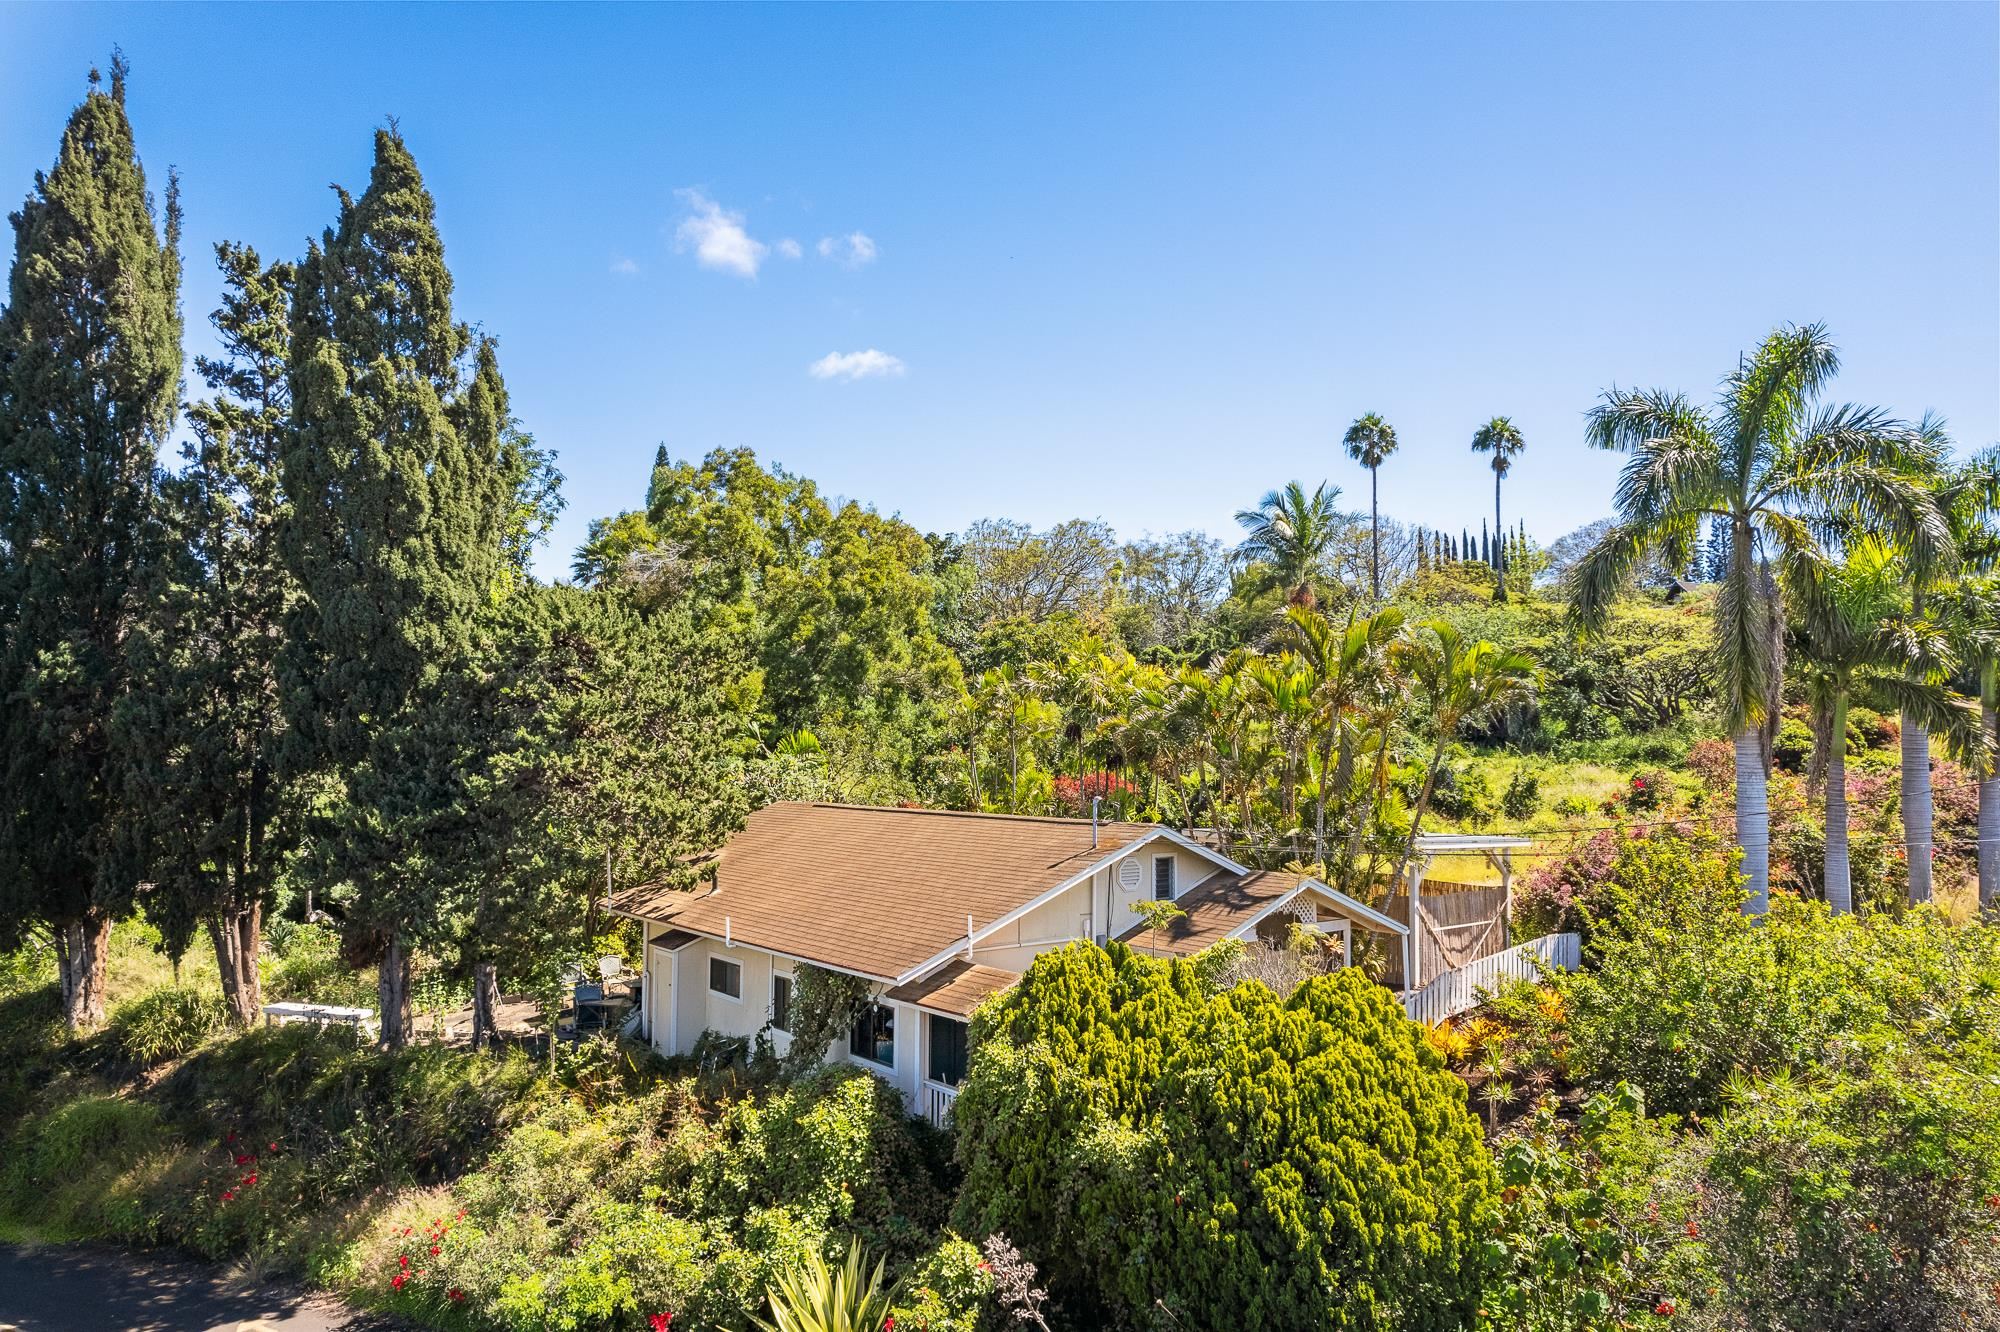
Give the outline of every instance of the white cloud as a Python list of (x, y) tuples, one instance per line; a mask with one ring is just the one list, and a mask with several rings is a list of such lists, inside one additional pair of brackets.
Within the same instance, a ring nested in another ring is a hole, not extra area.
[(872, 348), (861, 351), (842, 353), (831, 353), (808, 366), (808, 373), (816, 379), (853, 381), (866, 378), (900, 376), (906, 373), (906, 367), (902, 359)]
[(783, 238), (777, 242), (775, 247), (778, 254), (789, 260), (796, 260), (802, 257), (802, 247), (796, 239), (790, 238)]
[(825, 237), (819, 240), (816, 247), (818, 254), (823, 258), (831, 259), (850, 269), (857, 268), (874, 261), (877, 256), (877, 244), (866, 234), (857, 231), (842, 237)]
[(621, 256), (613, 261), (610, 266), (610, 272), (621, 275), (635, 275), (640, 271), (639, 266), (632, 258)]
[(686, 202), (690, 212), (676, 230), (676, 250), (693, 249), (698, 263), (702, 267), (754, 278), (770, 247), (751, 237), (744, 228), (744, 214), (725, 209), (698, 189), (688, 188), (676, 192)]

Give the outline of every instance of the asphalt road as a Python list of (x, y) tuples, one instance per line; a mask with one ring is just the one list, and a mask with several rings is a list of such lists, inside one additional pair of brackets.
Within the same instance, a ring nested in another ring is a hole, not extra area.
[(360, 1314), (331, 1299), (293, 1289), (246, 1282), (221, 1269), (176, 1256), (135, 1253), (93, 1245), (0, 1246), (0, 1332), (390, 1332), (400, 1325), (373, 1315)]

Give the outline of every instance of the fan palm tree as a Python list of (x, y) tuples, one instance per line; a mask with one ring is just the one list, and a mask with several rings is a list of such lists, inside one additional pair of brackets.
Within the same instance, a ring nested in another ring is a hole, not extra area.
[(1506, 416), (1495, 416), (1475, 432), (1471, 445), (1473, 452), (1491, 454), (1491, 466), (1495, 476), (1495, 542), (1492, 562), (1497, 574), (1497, 600), (1505, 602), (1507, 598), (1503, 562), (1498, 553), (1500, 536), (1505, 530), (1501, 517), (1501, 483), (1510, 470), (1514, 459), (1526, 446), (1520, 430)]
[(1341, 491), (1322, 482), (1309, 496), (1297, 480), (1266, 494), (1255, 509), (1239, 511), (1235, 517), (1247, 534), (1239, 550), (1246, 557), (1268, 564), (1286, 592), (1291, 604), (1311, 607), (1317, 604), (1316, 585), (1326, 581), (1329, 561), (1347, 517), (1337, 506)]
[(1609, 389), (1587, 418), (1591, 444), (1629, 454), (1616, 491), (1617, 516), (1611, 528), (1566, 578), (1573, 623), (1586, 633), (1601, 630), (1617, 597), (1648, 558), (1658, 554), (1670, 568), (1683, 568), (1703, 517), (1718, 519), (1730, 532), (1729, 560), (1717, 599), (1715, 665), (1723, 717), (1736, 749), (1736, 830), (1749, 890), (1744, 910), (1761, 914), (1769, 904), (1768, 725), (1775, 721), (1783, 667), (1781, 576), (1796, 586), (1829, 561), (1818, 540), (1822, 519), (1845, 513), (1924, 558), (1938, 558), (1952, 540), (1928, 489), (1906, 471), (1908, 457), (1921, 446), (1920, 431), (1872, 407), (1818, 405), (1820, 393), (1838, 370), (1838, 356), (1821, 324), (1777, 329), (1724, 382), (1716, 407), (1705, 410), (1680, 393)]
[(1432, 751), (1412, 814), (1410, 830), (1390, 883), (1400, 883), (1416, 844), (1448, 748), (1463, 727), (1484, 722), (1532, 694), (1535, 681), (1535, 662), (1525, 653), (1501, 649), (1489, 641), (1470, 641), (1450, 622), (1434, 621), (1421, 626), (1402, 643), (1399, 659), (1410, 684), (1414, 713), (1432, 719)]
[(1836, 914), (1853, 910), (1845, 763), (1849, 705), (1857, 700), (1963, 739), (1974, 733), (1975, 720), (1963, 701), (1942, 683), (1958, 659), (1951, 638), (1935, 622), (1910, 620), (1902, 615), (1903, 574), (1897, 553), (1884, 541), (1867, 536), (1851, 544), (1840, 566), (1808, 566), (1806, 579), (1795, 589), (1796, 616), (1792, 641), (1814, 717), (1824, 778), (1825, 897)]
[(1380, 550), (1378, 469), (1382, 463), (1397, 450), (1398, 442), (1394, 429), (1379, 414), (1371, 412), (1355, 420), (1345, 433), (1343, 441), (1350, 458), (1367, 468), (1371, 475), (1371, 597), (1379, 602), (1381, 595), (1379, 559)]

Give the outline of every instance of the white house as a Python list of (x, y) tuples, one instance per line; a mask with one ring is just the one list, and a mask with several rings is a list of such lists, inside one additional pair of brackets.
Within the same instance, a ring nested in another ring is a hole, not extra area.
[(1282, 938), (1295, 921), (1337, 940), (1345, 957), (1355, 928), (1406, 937), (1406, 926), (1308, 877), (1250, 869), (1161, 825), (786, 802), (757, 811), (713, 860), (707, 886), (690, 892), (645, 885), (613, 894), (611, 910), (644, 922), (646, 941), (643, 1027), (648, 1039), (663, 1055), (690, 1052), (704, 1031), (751, 1037), (767, 1026), (781, 1054), (787, 1046), (794, 969), (800, 961), (867, 979), (877, 1001), (826, 1058), (858, 1064), (899, 1086), (911, 1107), (942, 1123), (965, 1071), (967, 1018), (983, 999), (1012, 985), (1036, 955), (1075, 941), (1117, 938), (1152, 945), (1132, 905), (1146, 899), (1173, 900), (1186, 914), (1156, 940), (1161, 952), (1187, 956), (1226, 938)]

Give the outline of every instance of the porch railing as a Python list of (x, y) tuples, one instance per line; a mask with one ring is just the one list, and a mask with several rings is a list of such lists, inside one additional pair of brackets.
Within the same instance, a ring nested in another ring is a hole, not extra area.
[(1580, 964), (1580, 934), (1562, 933), (1543, 936), (1438, 975), (1420, 989), (1402, 997), (1408, 1017), (1429, 1026), (1476, 1007), (1481, 1001), (1481, 993), (1494, 990), (1500, 981), (1511, 978), (1535, 980), (1547, 970), (1575, 970)]
[(926, 1079), (922, 1084), (921, 1100), (924, 1117), (933, 1125), (941, 1129), (947, 1127), (952, 1110), (958, 1095), (958, 1089)]

